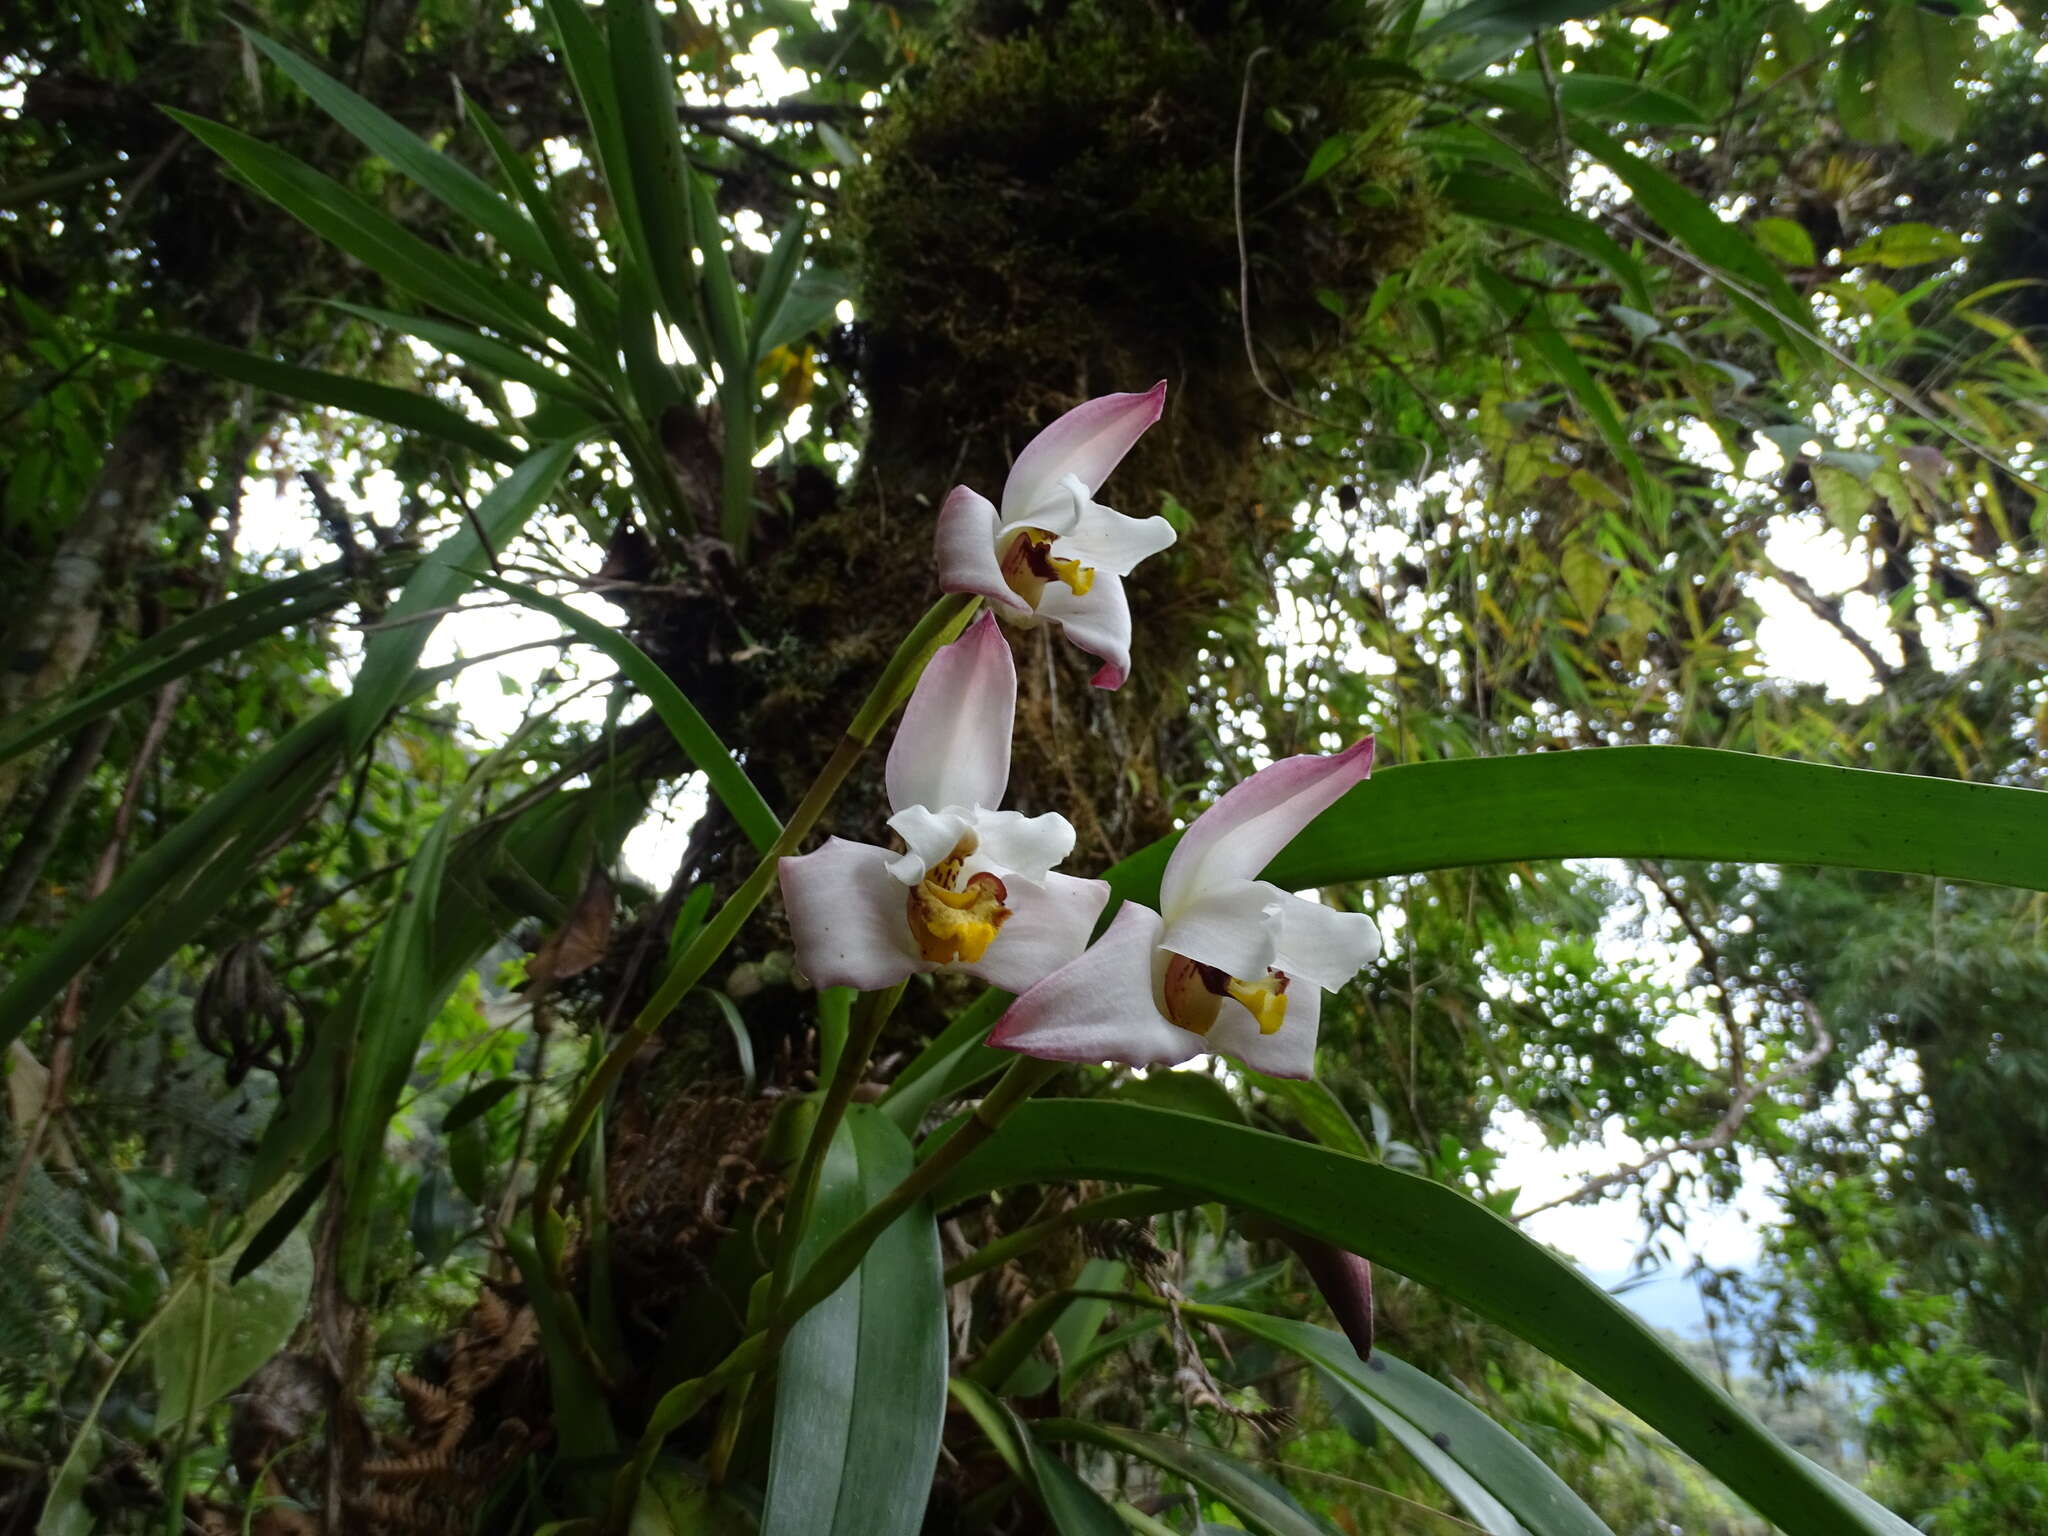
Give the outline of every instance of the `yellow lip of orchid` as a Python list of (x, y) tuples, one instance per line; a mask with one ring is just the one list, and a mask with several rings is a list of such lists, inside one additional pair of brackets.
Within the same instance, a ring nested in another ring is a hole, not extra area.
[(1168, 1018), (1178, 1026), (1205, 1037), (1216, 1024), (1224, 998), (1232, 999), (1244, 1006), (1257, 1022), (1261, 1036), (1274, 1035), (1285, 1023), (1289, 978), (1285, 973), (1269, 970), (1264, 978), (1249, 982), (1180, 954), (1169, 954), (1161, 989)]
[(1038, 607), (1047, 586), (1054, 581), (1062, 582), (1078, 597), (1086, 596), (1093, 588), (1096, 571), (1077, 559), (1056, 557), (1051, 553), (1056, 535), (1041, 528), (1025, 527), (1017, 530), (1000, 560), (1001, 571), (1012, 591), (1034, 609)]
[(906, 907), (911, 932), (923, 959), (940, 964), (979, 962), (1011, 915), (1005, 881), (989, 871), (979, 872), (959, 883), (965, 857), (974, 850), (965, 839), (952, 856), (931, 869), (907, 894)]

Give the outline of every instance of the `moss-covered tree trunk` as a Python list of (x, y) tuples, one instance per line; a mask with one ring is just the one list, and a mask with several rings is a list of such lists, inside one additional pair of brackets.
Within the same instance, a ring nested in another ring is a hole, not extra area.
[[(1094, 395), (1170, 381), (1165, 415), (1109, 480), (1100, 499), (1133, 516), (1163, 512), (1183, 531), (1174, 550), (1143, 565), (1129, 586), (1135, 628), (1133, 677), (1113, 694), (1089, 686), (1094, 663), (1049, 630), (1013, 631), (1022, 687), (1011, 805), (1066, 814), (1080, 836), (1068, 869), (1089, 874), (1171, 829), (1175, 789), (1209, 773), (1208, 718), (1223, 701), (1202, 697), (1202, 655), (1220, 608), (1270, 576), (1262, 556), (1292, 524), (1268, 497), (1289, 487), (1279, 433), (1321, 429), (1313, 418), (1318, 365), (1344, 341), (1339, 312), (1359, 313), (1378, 279), (1410, 254), (1431, 213), (1399, 144), (1402, 104), (1362, 84), (1355, 63), (1372, 43), (1362, 6), (1270, 3), (1169, 9), (1131, 3), (968, 7), (897, 94), (844, 192), (840, 235), (857, 243), (861, 277), (858, 385), (870, 413), (865, 458), (847, 486), (783, 488), (799, 510), (764, 540), (734, 584), (736, 629), (707, 635), (703, 605), (642, 616), (641, 636), (711, 711), (776, 804), (795, 804), (893, 646), (937, 595), (931, 546), (936, 511), (954, 483), (997, 497), (1015, 452), (1057, 413)], [(840, 797), (826, 830), (872, 841), (882, 836), (879, 753)], [(736, 839), (701, 833), (691, 877), (735, 878)], [(790, 995), (755, 1002), (756, 1024), (801, 1031), (809, 1005)], [(1359, 148), (1304, 186), (1317, 147), (1350, 132)], [(1250, 326), (1241, 307), (1240, 227), (1249, 268)], [(749, 936), (757, 960), (780, 936), (766, 923)], [(1248, 328), (1264, 382), (1247, 364)], [(1240, 168), (1236, 145), (1249, 74)]]

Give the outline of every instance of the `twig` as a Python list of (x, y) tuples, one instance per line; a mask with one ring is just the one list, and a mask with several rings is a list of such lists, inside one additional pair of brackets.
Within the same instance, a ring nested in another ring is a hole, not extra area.
[(1678, 894), (1655, 861), (1638, 860), (1638, 867), (1657, 889), (1667, 905), (1678, 918), (1701, 956), (1702, 964), (1711, 977), (1717, 1005), (1728, 1034), (1728, 1076), (1731, 1089), (1738, 1091), (1743, 1087), (1746, 1074), (1746, 1031), (1735, 1009), (1718, 947), (1693, 913), (1691, 903)]
[(1816, 1040), (1810, 1049), (1778, 1071), (1755, 1081), (1733, 1096), (1726, 1112), (1706, 1136), (1683, 1139), (1638, 1161), (1590, 1179), (1570, 1193), (1514, 1214), (1517, 1224), (1551, 1208), (1591, 1202), (1618, 1184), (1633, 1181), (1645, 1172), (1687, 1153), (1698, 1154), (1723, 1149), (1730, 1143), (1757, 1099), (1770, 1089), (1812, 1070), (1834, 1048), (1831, 1035), (1812, 1001), (1801, 998), (1801, 1005), (1813, 1028)]
[(1889, 689), (1897, 678), (1897, 671), (1876, 649), (1873, 644), (1850, 625), (1843, 616), (1841, 599), (1821, 596), (1805, 578), (1766, 559), (1768, 574), (1781, 583), (1805, 606), (1853, 647), (1871, 668), (1881, 687)]

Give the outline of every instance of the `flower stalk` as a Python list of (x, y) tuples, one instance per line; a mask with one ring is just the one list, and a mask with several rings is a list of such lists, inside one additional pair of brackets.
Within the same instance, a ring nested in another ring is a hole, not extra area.
[(947, 595), (931, 607), (898, 648), (805, 797), (751, 873), (678, 958), (655, 993), (583, 1085), (539, 1170), (533, 1195), (534, 1226), (548, 1283), (566, 1296), (560, 1220), (555, 1205), (556, 1192), (571, 1159), (588, 1132), (600, 1106), (632, 1060), (691, 988), (700, 982), (774, 884), (780, 859), (794, 852), (815, 825), (878, 732), (908, 696), (933, 653), (964, 626), (979, 602), (971, 596)]

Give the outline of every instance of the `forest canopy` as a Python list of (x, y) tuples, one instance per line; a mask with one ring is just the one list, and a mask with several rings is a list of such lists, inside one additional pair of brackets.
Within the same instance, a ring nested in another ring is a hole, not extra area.
[[(2048, 1524), (2048, 254), (2048, 9), (2016, 0), (1186, 0), (180, 0), (71, 0), (0, 20), (0, 1533), (1042, 1533), (2040, 1533)], [(1697, 1328), (1644, 1300), (1682, 1281)]]

